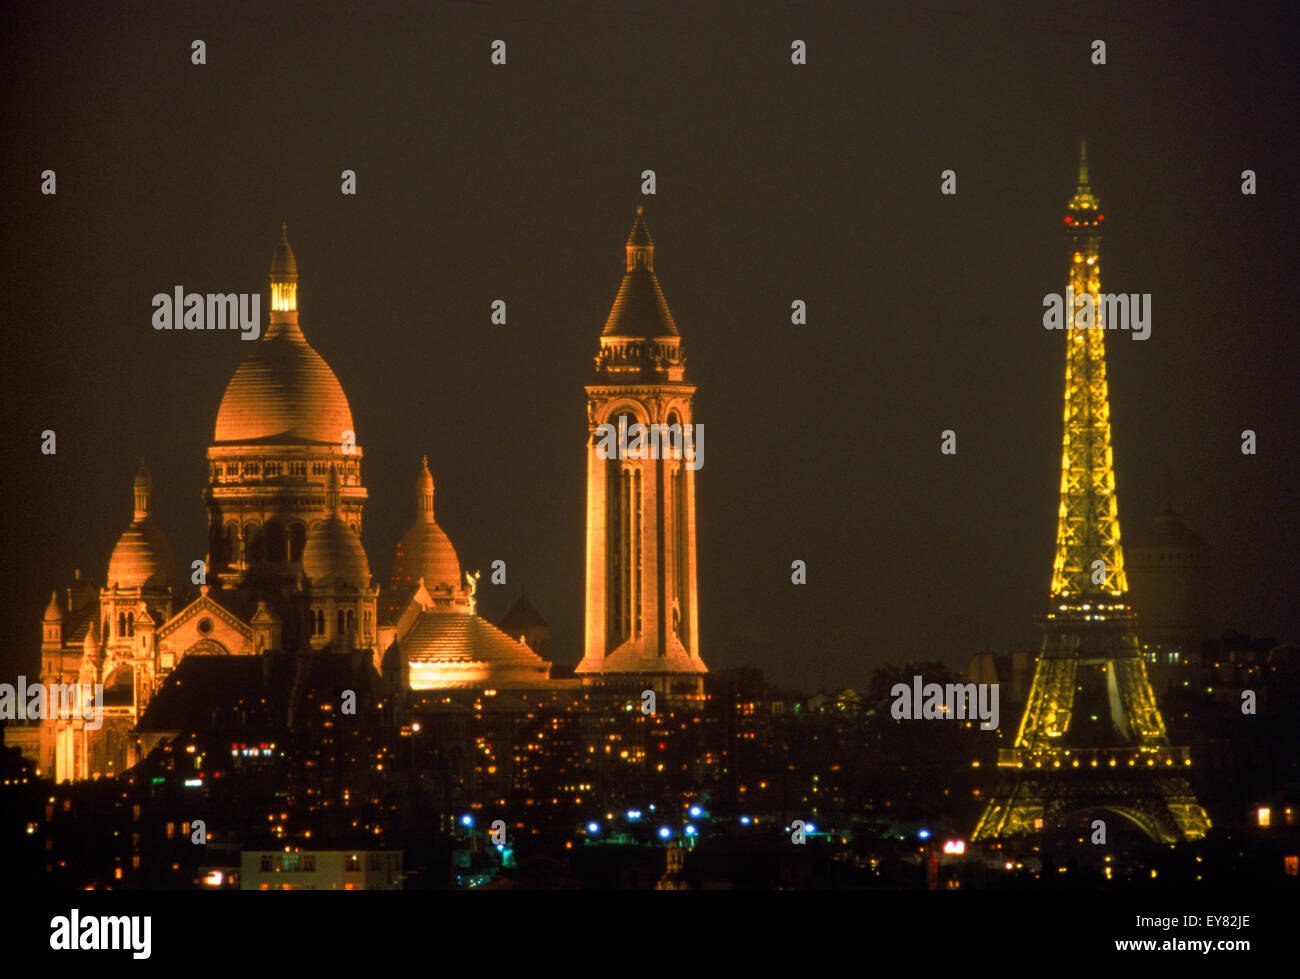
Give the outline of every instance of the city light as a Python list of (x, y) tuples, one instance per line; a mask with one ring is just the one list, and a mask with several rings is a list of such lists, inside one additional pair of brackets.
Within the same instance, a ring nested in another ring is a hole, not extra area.
[(468, 814), (462, 816), (461, 820), (461, 824), (466, 827), (472, 827), (474, 824), (474, 819), (472, 815)]
[(672, 835), (671, 829), (665, 826), (660, 828), (658, 832), (661, 839), (669, 839)]
[(917, 835), (919, 839), (924, 840), (929, 839), (931, 835), (929, 829), (920, 829)]
[(960, 840), (950, 840), (943, 843), (943, 852), (957, 855), (964, 854), (965, 850), (965, 842)]
[(642, 815), (641, 810), (627, 810), (626, 816), (629, 821), (636, 821), (640, 819)]
[(702, 812), (701, 808), (697, 805), (690, 807), (689, 812), (692, 817), (698, 818)]
[(600, 828), (598, 823), (593, 821), (588, 823), (586, 828), (589, 834), (597, 834)]
[(697, 832), (696, 828), (692, 825), (685, 825), (685, 835), (690, 836), (694, 836)]
[(741, 825), (747, 826), (751, 824), (752, 820), (749, 816), (741, 816), (740, 821)]

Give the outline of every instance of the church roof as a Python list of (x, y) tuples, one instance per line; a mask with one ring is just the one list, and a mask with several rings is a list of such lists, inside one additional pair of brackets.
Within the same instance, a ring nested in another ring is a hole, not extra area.
[(530, 628), (539, 627), (548, 627), (549, 625), (532, 604), (525, 596), (521, 595), (519, 599), (499, 622), (498, 627), (508, 635), (515, 636)]
[(511, 638), (478, 616), (454, 611), (424, 611), (419, 614), (398, 644), (410, 670), (411, 689), (446, 689), (458, 687), (511, 687), (544, 685), (549, 679), (549, 665), (527, 646)]
[(654, 245), (645, 223), (643, 209), (638, 207), (636, 219), (626, 245), (627, 256), (626, 271), (603, 331), (603, 336), (625, 336), (637, 338), (648, 338), (680, 335), (655, 273), (653, 259)]

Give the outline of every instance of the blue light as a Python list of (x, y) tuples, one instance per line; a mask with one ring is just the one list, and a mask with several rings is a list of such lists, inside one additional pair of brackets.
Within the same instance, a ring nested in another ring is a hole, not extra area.
[(640, 819), (642, 815), (641, 811), (637, 810), (628, 810), (626, 814), (628, 821), (635, 821)]
[(750, 825), (751, 821), (751, 818), (747, 816), (741, 816), (740, 821), (741, 825)]
[(816, 833), (816, 826), (811, 823), (806, 823), (805, 829), (809, 833)]
[(690, 806), (689, 812), (692, 817), (699, 817), (701, 813), (702, 809), (698, 806)]
[(655, 811), (656, 807), (653, 803), (649, 807), (650, 811)]
[(587, 829), (588, 833), (593, 834), (598, 833), (600, 829), (599, 824), (593, 821), (587, 824)]
[(918, 833), (918, 838), (923, 840), (928, 839), (931, 835), (929, 829), (921, 829)]
[(688, 836), (692, 836), (696, 835), (696, 828), (692, 825), (688, 824), (685, 828), (685, 834)]
[(672, 832), (670, 828), (666, 827), (661, 827), (659, 830), (659, 835), (661, 839), (668, 839), (672, 836)]
[(470, 827), (474, 825), (474, 820), (472, 815), (467, 814), (461, 817), (461, 822), (463, 826)]

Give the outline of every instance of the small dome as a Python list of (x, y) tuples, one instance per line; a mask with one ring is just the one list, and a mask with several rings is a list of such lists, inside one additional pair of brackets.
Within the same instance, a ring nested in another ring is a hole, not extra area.
[(143, 461), (133, 483), (133, 521), (119, 539), (111, 555), (108, 567), (107, 583), (109, 587), (134, 588), (168, 588), (177, 581), (177, 568), (173, 552), (161, 530), (155, 525), (149, 512), (150, 480)]
[(58, 599), (57, 592), (52, 591), (50, 602), (45, 612), (43, 621), (48, 622), (61, 622), (63, 618), (63, 614)]
[(437, 524), (434, 517), (434, 483), (425, 457), (422, 461), (422, 469), (417, 478), (417, 519), (398, 544), (389, 583), (396, 594), (403, 595), (416, 588), (421, 578), (429, 591), (446, 584), (455, 592), (462, 586), (461, 566), (454, 548), (446, 534)]
[(340, 515), (340, 493), (337, 467), (331, 465), (327, 480), (326, 505), (328, 516), (308, 532), (302, 555), (302, 570), (313, 584), (320, 585), (337, 580), (357, 589), (369, 589), (371, 576), (365, 550), (358, 536)]
[(86, 634), (83, 644), (83, 652), (85, 657), (93, 660), (99, 658), (100, 646), (96, 634), (96, 629), (94, 623), (92, 623)]
[(316, 585), (341, 579), (345, 584), (360, 589), (369, 588), (371, 575), (365, 550), (358, 536), (339, 515), (333, 514), (308, 532), (302, 555), (303, 573)]
[(143, 520), (132, 523), (119, 539), (111, 555), (108, 567), (108, 587), (134, 588), (139, 587), (164, 588), (174, 584), (177, 575), (174, 555), (166, 538), (149, 516)]

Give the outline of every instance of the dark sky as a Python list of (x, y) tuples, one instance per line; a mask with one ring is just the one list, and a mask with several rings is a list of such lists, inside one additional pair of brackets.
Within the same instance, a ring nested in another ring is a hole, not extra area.
[[(375, 574), (386, 576), (396, 540), (414, 518), (413, 473), (426, 452), (437, 483), (437, 515), (468, 569), (508, 560), (509, 586), (482, 589), (481, 611), (497, 619), (523, 587), (555, 627), (554, 645), (576, 659), (582, 645), (585, 397), (598, 337), (618, 285), (642, 169), (657, 170), (658, 196), (645, 200), (660, 279), (682, 334), (707, 440), (697, 485), (702, 653), (711, 668), (752, 665), (807, 689), (861, 683), (880, 662), (938, 658), (960, 667), (974, 651), (1036, 648), (1050, 577), (1060, 459), (1063, 337), (1041, 328), (1041, 297), (1066, 286), (1061, 214), (1073, 187), (1079, 138), (1088, 139), (1093, 182), (1107, 215), (1103, 289), (1152, 294), (1152, 338), (1107, 337), (1121, 524), (1130, 541), (1161, 508), (1171, 467), (1176, 507), (1213, 548), (1212, 624), (1300, 640), (1297, 401), (1295, 36), (1293, 8), (1187, 3), (1137, 13), (1127, 4), (969, 4), (937, 0), (934, 5), (824, 4), (439, 3), (298, 5), (149, 3), (11, 6), (3, 47), (5, 416), (1, 673), (35, 672), (43, 604), (80, 567), (101, 583), (113, 543), (131, 519), (130, 484), (141, 453), (151, 460), (157, 517), (184, 565), (203, 555), (205, 455), (223, 389), (249, 346), (230, 333), (157, 333), (149, 326), (155, 292), (263, 291), (282, 218), (298, 258), (303, 331), (337, 373), (351, 403), (371, 496), (363, 536)], [(808, 326), (788, 323), (793, 298), (808, 302)], [(342, 169), (358, 172), (358, 196), (339, 194)], [(57, 430), (58, 455), (40, 455), (40, 431)], [(958, 196), (939, 195), (944, 168), (957, 170)], [(488, 64), (494, 38), (508, 42), (508, 65)], [(808, 561), (808, 586), (789, 583), (793, 559)], [(1244, 168), (1258, 171), (1258, 196), (1239, 193)], [(958, 455), (939, 454), (944, 428), (958, 431)], [(508, 301), (508, 326), (488, 322), (495, 298)], [(57, 170), (58, 196), (38, 192), (45, 168)], [(808, 65), (789, 64), (793, 39), (807, 41)], [(1243, 428), (1258, 431), (1258, 455), (1239, 451)], [(193, 38), (207, 42), (207, 66), (189, 63)], [(1107, 41), (1107, 65), (1089, 63), (1092, 39)]]

